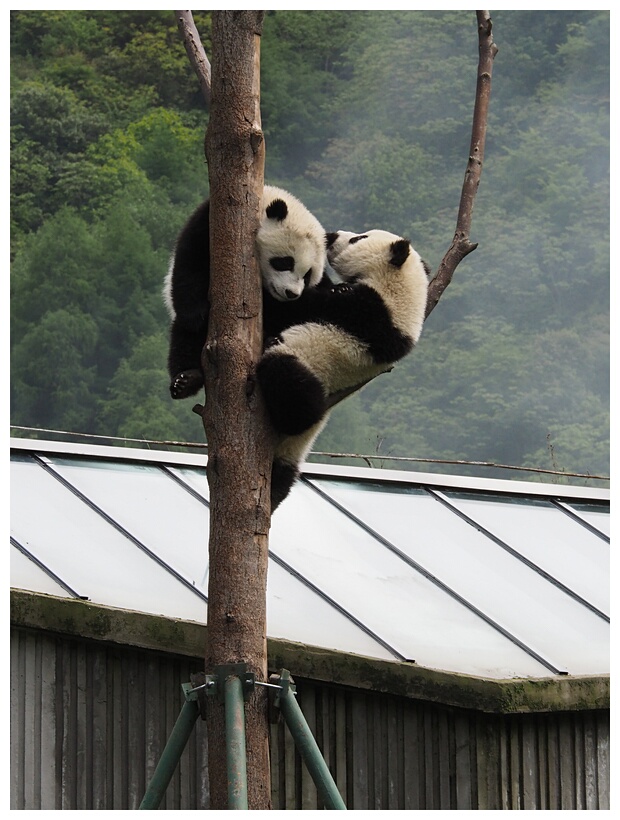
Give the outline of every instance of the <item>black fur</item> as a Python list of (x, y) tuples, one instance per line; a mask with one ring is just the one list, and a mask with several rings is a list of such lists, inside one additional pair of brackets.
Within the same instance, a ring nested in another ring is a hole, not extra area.
[(327, 410), (325, 392), (319, 379), (294, 356), (290, 355), (262, 356), (257, 369), (257, 376), (268, 413), (273, 427), (280, 433), (287, 435), (296, 435), (306, 430), (321, 419)]
[(272, 466), (271, 485), (271, 512), (272, 514), (279, 505), (288, 495), (293, 485), (299, 476), (299, 471), (298, 467), (282, 460), (276, 458)]
[(319, 321), (336, 326), (365, 344), (374, 361), (379, 364), (397, 361), (411, 351), (413, 346), (412, 339), (393, 325), (391, 315), (381, 296), (372, 287), (350, 279), (346, 284), (334, 287), (330, 297), (323, 297), (321, 307), (314, 310), (314, 321)]
[(269, 219), (276, 219), (279, 221), (283, 221), (288, 214), (288, 208), (286, 202), (280, 198), (276, 198), (266, 207), (266, 214)]
[[(209, 235), (209, 200), (205, 200), (194, 212), (180, 233), (176, 245), (171, 290), (172, 301), (176, 316), (171, 322), (168, 367), (170, 379), (170, 392), (173, 399), (182, 399), (197, 393), (203, 385), (201, 354), (207, 337), (209, 313), (209, 301), (208, 294), (210, 278)], [(276, 336), (289, 326), (309, 320), (312, 308), (304, 300), (306, 289), (298, 299), (280, 303), (263, 288), (263, 337)], [(285, 201), (277, 198), (267, 207), (268, 217), (283, 220), (288, 212)], [(330, 283), (325, 273), (317, 288), (329, 288)]]

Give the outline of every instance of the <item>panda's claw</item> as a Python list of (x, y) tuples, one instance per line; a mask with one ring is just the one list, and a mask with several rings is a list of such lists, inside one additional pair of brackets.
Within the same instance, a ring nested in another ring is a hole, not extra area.
[(170, 385), (170, 394), (173, 399), (182, 399), (194, 394), (203, 386), (203, 376), (201, 371), (197, 369), (190, 369), (192, 370), (183, 371), (177, 374), (173, 379)]
[(283, 339), (281, 335), (273, 336), (267, 338), (264, 343), (264, 350), (268, 349), (283, 343)]
[(336, 294), (351, 293), (354, 289), (353, 285), (346, 283), (340, 283), (332, 287), (332, 293)]

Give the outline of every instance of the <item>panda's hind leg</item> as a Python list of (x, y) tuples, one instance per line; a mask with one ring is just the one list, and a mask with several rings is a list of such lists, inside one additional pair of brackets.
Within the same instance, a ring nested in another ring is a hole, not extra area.
[(280, 459), (275, 458), (272, 466), (271, 483), (271, 514), (275, 511), (280, 504), (288, 495), (292, 487), (299, 475), (299, 470), (297, 466)]
[(321, 383), (317, 377), (293, 355), (277, 352), (277, 346), (267, 350), (257, 366), (257, 377), (272, 425), (277, 432), (286, 435), (296, 435), (305, 431), (321, 420), (327, 411), (325, 394)]
[(285, 436), (275, 447), (271, 478), (271, 508), (272, 514), (286, 497), (299, 477), (301, 464), (305, 461), (316, 439), (327, 423), (329, 416), (328, 410), (318, 422), (300, 435), (292, 436)]

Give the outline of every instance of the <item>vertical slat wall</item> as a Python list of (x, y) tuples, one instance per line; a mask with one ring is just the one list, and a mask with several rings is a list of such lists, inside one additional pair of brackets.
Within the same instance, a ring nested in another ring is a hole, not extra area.
[[(297, 680), (300, 704), (349, 809), (609, 809), (609, 714), (605, 711), (524, 715), (488, 715), (401, 698)], [(144, 651), (51, 637), (47, 634), (15, 629), (11, 637), (11, 809), (137, 809), (182, 706), (182, 685), (201, 663)], [(271, 727), (273, 809), (314, 809), (323, 807), (287, 729), (280, 723)], [(199, 720), (166, 794), (161, 809), (208, 809), (206, 726)]]
[[(14, 630), (11, 636), (11, 809), (137, 809), (184, 701), (181, 684), (189, 681), (190, 672), (199, 668), (197, 663), (139, 650), (117, 649), (91, 642), (65, 640), (27, 631)], [(208, 795), (206, 734), (202, 720), (198, 722), (160, 808), (172, 809), (208, 808)]]

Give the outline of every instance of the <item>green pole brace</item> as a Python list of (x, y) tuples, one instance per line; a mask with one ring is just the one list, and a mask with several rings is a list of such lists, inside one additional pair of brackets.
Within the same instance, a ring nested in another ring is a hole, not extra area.
[(225, 729), (228, 796), (228, 810), (248, 810), (246, 757), (245, 714), (243, 687), (240, 677), (234, 673), (224, 678)]
[[(192, 684), (183, 684), (185, 702), (140, 805), (139, 810), (158, 809), (198, 717), (204, 712), (204, 695), (215, 695), (224, 701), (228, 792), (228, 809), (248, 810), (244, 702), (253, 690), (255, 683), (254, 674), (247, 672), (247, 664), (230, 664), (217, 667), (213, 676), (196, 675)], [(326, 808), (330, 809), (347, 810), (344, 802), (295, 698), (295, 689), (288, 670), (282, 669), (279, 677), (271, 676), (272, 684), (260, 683), (280, 690), (274, 703), (280, 710)]]
[[(295, 688), (292, 684), (289, 670), (282, 669), (280, 675), (280, 691), (276, 697), (275, 704), (280, 709), (297, 747), (307, 767), (319, 793), (327, 809), (346, 810), (346, 806), (313, 735), (295, 698)], [(277, 680), (272, 676), (271, 680), (274, 684)]]
[(184, 684), (183, 687), (186, 700), (176, 721), (139, 808), (141, 810), (158, 809), (195, 724), (200, 712), (198, 701), (195, 691), (192, 691), (189, 684)]

